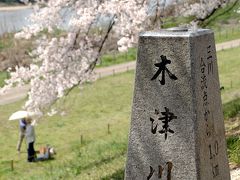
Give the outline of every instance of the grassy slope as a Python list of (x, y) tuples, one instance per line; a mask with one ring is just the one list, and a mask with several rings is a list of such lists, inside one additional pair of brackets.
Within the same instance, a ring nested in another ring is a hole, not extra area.
[(136, 48), (131, 48), (127, 51), (129, 52), (121, 53), (120, 52), (113, 54), (115, 53), (106, 54), (101, 57), (101, 62), (97, 65), (97, 69), (99, 67), (105, 67), (110, 66), (116, 64), (120, 64), (122, 63), (136, 60)]
[[(19, 175), (24, 179), (30, 179), (31, 177), (35, 179), (49, 179), (50, 177), (61, 178), (70, 178), (78, 176), (78, 179), (112, 179), (110, 178), (119, 179), (122, 177), (125, 158), (126, 147), (131, 100), (133, 74), (127, 73), (112, 78), (108, 78), (98, 81), (93, 85), (89, 85), (85, 86), (83, 91), (75, 90), (62, 105), (56, 105), (61, 109), (66, 111), (67, 115), (63, 117), (59, 115), (51, 117), (47, 117), (37, 126), (36, 130), (38, 137), (36, 147), (49, 143), (55, 146), (58, 152), (57, 160), (49, 162), (45, 162), (34, 164), (29, 164), (25, 163), (26, 153), (22, 153), (19, 157), (15, 151), (15, 147), (17, 140), (17, 122), (10, 122), (6, 121), (7, 117), (14, 111), (20, 109), (22, 102), (0, 107), (0, 133), (1, 137), (0, 142), (1, 147), (0, 152), (0, 179), (19, 179)], [(239, 67), (239, 48), (223, 51), (218, 53), (220, 78), (221, 84), (225, 88), (222, 92), (223, 102), (228, 102), (236, 98), (239, 91), (240, 83), (236, 80), (240, 79), (237, 67)], [(235, 38), (239, 38), (239, 30), (227, 30), (227, 18), (232, 17), (232, 14), (226, 14), (217, 17), (209, 26), (217, 31), (216, 36), (217, 43)], [(238, 137), (231, 137), (228, 141), (230, 160), (239, 162), (238, 149), (240, 142)], [(125, 58), (125, 54), (116, 55), (116, 58), (119, 63), (124, 62), (124, 59), (135, 59), (132, 52), (129, 52), (131, 58)], [(112, 59), (106, 54), (104, 62), (99, 66), (107, 66), (112, 64)], [(10, 172), (10, 160), (14, 160), (15, 172)], [(107, 135), (107, 124), (111, 123), (111, 134)], [(226, 24), (220, 29), (218, 25), (214, 25), (214, 21)], [(10, 45), (0, 41), (0, 49)], [(4, 79), (7, 75), (1, 72), (0, 79)], [(82, 134), (84, 142), (79, 146)], [(23, 146), (24, 151), (27, 148)]]
[[(134, 76), (133, 72), (129, 72), (122, 74), (105, 78), (97, 81), (92, 84), (86, 84), (82, 90), (74, 89), (67, 98), (60, 101), (55, 106), (66, 114), (62, 116), (58, 114), (51, 117), (45, 117), (36, 128), (37, 137), (36, 148), (48, 143), (55, 146), (58, 153), (55, 160), (46, 162), (41, 162), (32, 164), (26, 163), (26, 145), (23, 146), (23, 152), (19, 157), (16, 153), (15, 146), (17, 141), (18, 129), (17, 130), (18, 122), (11, 122), (6, 120), (12, 112), (20, 109), (23, 101), (8, 105), (0, 106), (0, 143), (1, 147), (0, 152), (0, 179), (30, 179), (77, 179), (118, 179), (122, 179), (126, 153), (129, 124), (133, 86), (133, 80)], [(218, 54), (221, 84), (225, 85), (225, 89), (222, 93), (224, 102), (229, 101), (232, 96), (227, 96), (240, 88), (240, 84), (233, 85), (233, 90), (224, 84), (228, 82), (228, 78), (235, 79), (239, 76), (235, 67), (238, 66), (239, 58), (228, 59), (235, 52), (239, 52), (240, 48), (224, 51)], [(234, 149), (231, 152), (237, 151), (234, 147), (236, 141), (228, 140), (229, 146)], [(14, 160), (14, 167), (16, 169), (12, 172), (10, 166), (10, 160)], [(107, 133), (107, 128), (109, 122), (111, 134)], [(228, 71), (225, 67), (224, 61), (228, 61)], [(81, 145), (81, 136), (82, 134), (83, 140)]]
[[(84, 90), (75, 89), (64, 102), (60, 102), (56, 106), (66, 112), (65, 116), (56, 115), (51, 117), (46, 117), (36, 128), (37, 136), (38, 134), (36, 147), (49, 143), (55, 146), (58, 152), (57, 160), (50, 162), (46, 162), (30, 165), (26, 163), (26, 154), (24, 153), (18, 158), (15, 149), (15, 145), (17, 141), (17, 122), (12, 122), (6, 121), (7, 117), (14, 111), (20, 108), (21, 102), (14, 104), (0, 107), (0, 135), (1, 133), (0, 143), (2, 147), (0, 150), (0, 179), (8, 177), (15, 178), (23, 173), (20, 171), (25, 171), (23, 177), (38, 177), (47, 178), (52, 175), (43, 173), (49, 173), (52, 166), (57, 167), (57, 172), (53, 171), (55, 177), (64, 176), (64, 178), (69, 178), (73, 176), (79, 176), (79, 179), (96, 179), (113, 174), (117, 171), (121, 171), (124, 165), (128, 132), (128, 124), (130, 117), (132, 89), (133, 85), (133, 73), (126, 73), (118, 76), (105, 78), (94, 83), (94, 85), (89, 84), (84, 86)], [(8, 161), (12, 159), (15, 159), (15, 172), (10, 172), (10, 166)], [(111, 134), (107, 135), (107, 124), (110, 123), (110, 128)], [(84, 144), (81, 147), (80, 143), (81, 135), (83, 135)], [(24, 169), (29, 169), (31, 165), (31, 170), (26, 172)], [(62, 168), (64, 164), (67, 168)]]
[(240, 97), (240, 75), (239, 71), (240, 63), (240, 48), (234, 48), (225, 51), (221, 51), (217, 53), (218, 57), (219, 72), (221, 81), (221, 86), (224, 86), (224, 90), (222, 91), (223, 103), (225, 103), (237, 98), (238, 97)]

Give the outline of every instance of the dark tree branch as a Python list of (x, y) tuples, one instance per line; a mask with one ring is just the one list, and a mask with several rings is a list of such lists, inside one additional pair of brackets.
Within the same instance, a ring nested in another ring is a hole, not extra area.
[(219, 15), (212, 18), (210, 19), (212, 20), (210, 20), (205, 23), (205, 19), (206, 20), (210, 17), (215, 13), (217, 9), (221, 8), (221, 6), (220, 4), (217, 8), (213, 9), (213, 11), (204, 18), (200, 18), (195, 20), (198, 21), (201, 25), (202, 23), (203, 27), (207, 26), (209, 23), (213, 21), (218, 17), (225, 14), (226, 13), (230, 12), (236, 5), (237, 4), (239, 0), (235, 0), (231, 7), (230, 7), (225, 11), (220, 14)]
[(140, 2), (137, 0), (135, 0), (136, 4), (139, 5), (143, 6), (144, 2), (146, 2), (146, 0), (140, 0)]
[(90, 70), (92, 71), (96, 65), (98, 59), (101, 53), (101, 52), (106, 40), (107, 40), (108, 36), (110, 33), (115, 23), (116, 14), (115, 14), (109, 24), (108, 29), (102, 41), (98, 50), (98, 54), (94, 61), (90, 66)]

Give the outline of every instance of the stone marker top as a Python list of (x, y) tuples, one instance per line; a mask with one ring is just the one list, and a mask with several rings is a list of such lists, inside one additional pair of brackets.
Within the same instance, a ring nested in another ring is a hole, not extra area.
[(174, 28), (163, 29), (158, 31), (151, 31), (143, 32), (138, 35), (141, 37), (145, 37), (149, 36), (154, 37), (152, 36), (159, 37), (189, 37), (198, 36), (206, 34), (213, 33), (213, 31), (209, 29), (199, 29), (195, 30), (191, 29), (178, 27), (174, 27)]

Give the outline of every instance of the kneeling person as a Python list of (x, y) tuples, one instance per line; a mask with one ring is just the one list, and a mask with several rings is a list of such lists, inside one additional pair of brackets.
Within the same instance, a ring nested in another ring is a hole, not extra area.
[(41, 161), (46, 160), (53, 159), (53, 157), (56, 153), (54, 149), (54, 148), (47, 146), (45, 147), (41, 147), (39, 151), (39, 154), (37, 156), (37, 161)]

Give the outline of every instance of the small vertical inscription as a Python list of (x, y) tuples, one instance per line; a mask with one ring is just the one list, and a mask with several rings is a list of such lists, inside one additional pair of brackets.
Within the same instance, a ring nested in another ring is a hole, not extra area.
[(151, 165), (150, 168), (150, 172), (148, 176), (147, 175), (147, 180), (150, 180), (153, 175), (155, 171)]
[(171, 174), (173, 166), (173, 163), (169, 162), (167, 162), (168, 169), (167, 176), (167, 180), (171, 180)]
[(211, 45), (210, 44), (207, 48), (207, 62), (208, 70), (208, 74), (213, 74), (213, 58), (211, 49)]
[(209, 144), (209, 151), (210, 159), (212, 159), (216, 156), (218, 155), (218, 143), (216, 140), (214, 144)]
[[(201, 76), (201, 82), (202, 98), (203, 102), (202, 104), (204, 111), (203, 110), (204, 116), (204, 120), (207, 122), (209, 118), (210, 111), (208, 105), (209, 105), (208, 98), (207, 90), (208, 90), (207, 82), (206, 69), (206, 63), (205, 65), (204, 60), (202, 57), (200, 62)], [(209, 137), (209, 134), (208, 135)]]
[(217, 177), (219, 174), (219, 166), (217, 161), (217, 157), (219, 153), (219, 145), (213, 134), (214, 133), (214, 129), (212, 129), (211, 125), (213, 122), (214, 118), (212, 112), (210, 111), (208, 90), (209, 91), (208, 85), (209, 75), (213, 74), (213, 67), (214, 69), (213, 62), (213, 58), (211, 49), (211, 45), (210, 45), (206, 47), (207, 54), (206, 58), (202, 57), (200, 59), (200, 83), (201, 91), (202, 107), (203, 109), (202, 114), (204, 121), (204, 122), (206, 129), (206, 138), (208, 149), (209, 154), (210, 166), (212, 169), (212, 174), (213, 178)]
[[(163, 168), (162, 164), (161, 166), (160, 164), (158, 167), (158, 171), (157, 174), (158, 172), (157, 176), (159, 180), (160, 179), (164, 178), (163, 175), (164, 168), (165, 166), (165, 168), (167, 171), (166, 178), (167, 180), (171, 180), (171, 176), (173, 165), (173, 163), (171, 162), (167, 162)], [(151, 165), (150, 167), (150, 171), (147, 177), (147, 180), (150, 180), (153, 176), (155, 172), (155, 170)]]
[(158, 167), (159, 172), (158, 173), (158, 178), (161, 179), (162, 177), (163, 169), (164, 169), (160, 164)]
[(208, 88), (207, 82), (206, 69), (206, 65), (203, 58), (201, 58), (200, 61), (200, 66), (201, 78), (200, 83), (201, 81), (201, 87), (202, 99), (203, 115), (205, 121), (206, 127), (206, 133), (208, 137), (211, 135), (211, 131), (209, 129), (209, 121), (208, 123), (210, 112), (209, 108), (208, 104), (209, 106), (208, 97), (208, 92), (207, 94)]
[(219, 166), (217, 165), (213, 165), (212, 168), (213, 177), (215, 178), (216, 177), (219, 175)]

